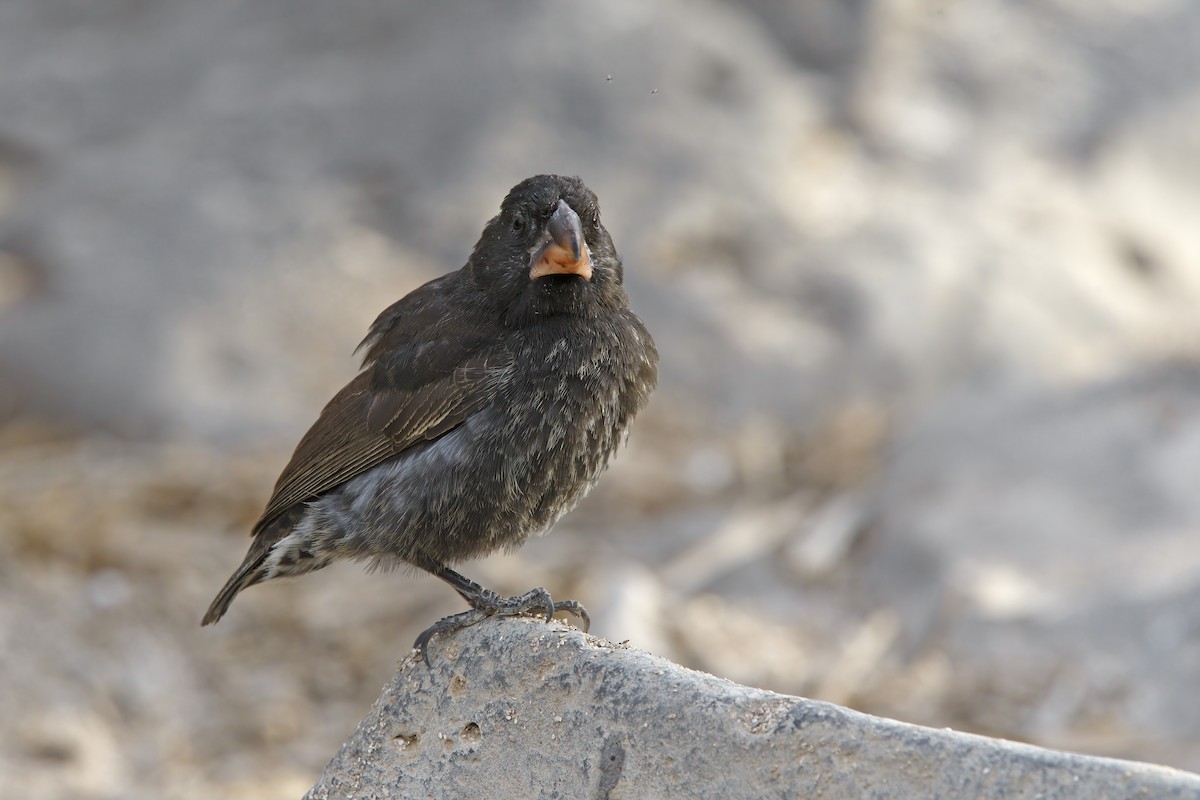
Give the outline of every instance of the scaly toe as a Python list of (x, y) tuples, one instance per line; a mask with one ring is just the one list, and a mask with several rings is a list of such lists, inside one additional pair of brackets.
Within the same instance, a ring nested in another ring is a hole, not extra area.
[(554, 601), (554, 612), (566, 612), (578, 618), (582, 624), (582, 631), (587, 632), (590, 628), (590, 616), (585, 607), (577, 601), (573, 600)]
[(422, 659), (427, 667), (431, 666), (428, 653), (428, 644), (434, 635), (451, 633), (475, 625), (487, 618), (488, 614), (478, 609), (472, 609), (465, 612), (445, 617), (436, 622), (420, 634), (415, 641), (413, 647), (419, 651)]
[(414, 643), (414, 648), (420, 652), (423, 661), (429, 667), (428, 644), (434, 636), (452, 633), (480, 622), (490, 616), (509, 617), (534, 615), (541, 617), (548, 623), (558, 611), (570, 613), (580, 619), (585, 633), (590, 627), (590, 615), (579, 602), (573, 600), (553, 601), (547, 590), (539, 587), (516, 597), (503, 597), (487, 589), (480, 594), (471, 610), (443, 618), (422, 632)]

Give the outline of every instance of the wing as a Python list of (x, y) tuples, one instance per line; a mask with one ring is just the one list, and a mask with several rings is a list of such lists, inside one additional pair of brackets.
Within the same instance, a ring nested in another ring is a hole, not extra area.
[(452, 273), (413, 292), (380, 315), (364, 343), (368, 348), (364, 369), (326, 405), (317, 421), (303, 437), (276, 484), (273, 494), (253, 532), (258, 533), (292, 506), (315, 497), (394, 456), (417, 443), (438, 438), (490, 403), (511, 373), (514, 362), (499, 343), (502, 337), (482, 320), (473, 320), (454, 306), (453, 292), (439, 291), (439, 286), (458, 273)]

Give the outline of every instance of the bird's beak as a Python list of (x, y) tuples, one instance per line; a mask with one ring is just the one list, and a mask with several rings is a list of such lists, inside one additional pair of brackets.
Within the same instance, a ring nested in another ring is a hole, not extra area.
[(530, 261), (530, 280), (549, 275), (577, 275), (587, 280), (591, 280), (592, 270), (589, 251), (583, 236), (581, 222), (578, 215), (564, 200), (560, 200), (546, 227), (542, 242), (532, 253)]

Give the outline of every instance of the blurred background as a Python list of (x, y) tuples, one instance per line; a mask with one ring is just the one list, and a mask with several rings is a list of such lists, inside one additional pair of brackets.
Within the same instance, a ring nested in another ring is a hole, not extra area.
[(463, 604), (435, 579), (345, 566), (245, 593), (218, 627), (199, 628), (203, 608), (243, 556), (250, 528), (297, 439), (357, 366), (352, 351), (379, 310), (426, 280), (460, 266), (509, 187), (535, 172), (578, 174), (596, 191), (626, 267), (632, 304), (656, 336), (662, 358), (660, 388), (622, 455), (592, 496), (551, 534), (514, 554), (463, 565), (465, 573), (507, 594), (541, 585), (589, 606), (597, 633), (742, 683), (819, 698), (907, 721), (1200, 770), (1200, 313), (1200, 6), (1188, 0), (662, 0), (521, 0), (507, 3), (280, 0), (5, 0), (0, 16), (0, 781), (30, 798), (291, 798), (300, 796), (368, 708), (419, 630)]

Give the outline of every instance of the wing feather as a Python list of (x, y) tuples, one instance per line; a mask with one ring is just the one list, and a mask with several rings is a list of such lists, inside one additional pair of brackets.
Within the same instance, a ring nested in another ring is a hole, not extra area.
[(297, 447), (293, 457), (278, 480), (273, 495), (254, 530), (259, 531), (292, 506), (315, 497), (419, 443), (443, 435), (489, 404), (511, 370), (511, 361), (494, 357), (469, 360), (450, 375), (410, 391), (394, 390), (372, 391), (370, 370), (363, 371), (333, 398)]
[[(364, 369), (332, 398), (300, 442), (278, 480), (263, 515), (253, 529), (256, 535), (265, 532), (273, 521), (298, 504), (312, 499), (419, 443), (442, 436), (493, 401), (499, 388), (512, 374), (513, 361), (502, 343), (505, 332), (478, 302), (472, 301), (467, 274), (462, 271), (439, 277), (410, 293), (380, 314), (360, 348), (365, 349)], [(269, 536), (285, 535), (287, 531), (272, 531)]]
[(312, 499), (417, 444), (443, 435), (494, 400), (497, 389), (511, 373), (512, 359), (498, 342), (498, 332), (481, 319), (468, 323), (461, 319), (461, 309), (447, 308), (446, 295), (452, 293), (454, 272), (423, 286), (382, 313), (363, 344), (367, 351), (365, 368), (326, 405), (317, 421), (304, 436), (278, 480), (269, 503), (253, 530), (257, 534), (294, 505)]

